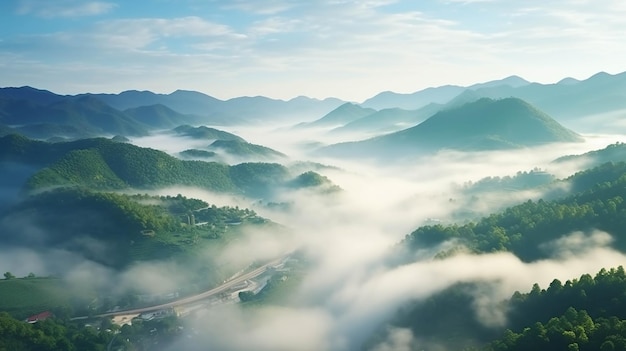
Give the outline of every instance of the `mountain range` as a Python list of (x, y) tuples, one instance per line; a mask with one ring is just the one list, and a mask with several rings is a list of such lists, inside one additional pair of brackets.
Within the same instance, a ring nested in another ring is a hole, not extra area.
[(30, 87), (0, 88), (0, 132), (4, 135), (11, 133), (19, 133), (30, 137), (43, 139), (58, 137), (73, 139), (107, 135), (141, 136), (149, 134), (151, 130), (167, 129), (184, 124), (218, 125), (271, 123), (288, 119), (311, 119), (327, 113), (345, 102), (332, 98), (322, 100), (300, 97), (286, 101), (260, 97), (241, 97), (223, 101), (201, 93), (179, 90), (169, 94), (158, 94), (146, 91), (126, 91), (119, 94), (94, 94), (60, 95)]
[[(378, 109), (396, 107), (411, 109), (422, 107), (428, 103), (446, 103), (469, 91), (474, 100), (484, 97), (497, 98), (517, 97), (531, 103), (563, 123), (572, 124), (582, 117), (626, 109), (626, 72), (612, 75), (602, 71), (584, 80), (579, 80), (572, 78), (565, 78), (554, 84), (531, 83), (517, 76), (513, 76), (500, 80), (463, 87), (450, 85), (426, 89), (410, 94), (405, 94), (385, 92), (365, 101), (362, 106)], [(590, 128), (597, 127), (590, 123), (583, 126)]]
[(19, 133), (36, 139), (61, 138), (73, 139), (108, 135), (139, 136), (149, 134), (152, 130), (169, 129), (183, 124), (198, 125), (266, 124), (280, 122), (306, 122), (305, 126), (334, 127), (339, 131), (364, 131), (370, 133), (396, 131), (421, 122), (438, 112), (486, 97), (496, 99), (515, 97), (525, 100), (566, 125), (580, 127), (589, 131), (615, 131), (615, 118), (605, 124), (585, 118), (590, 116), (622, 113), (626, 108), (626, 72), (614, 75), (600, 72), (584, 80), (566, 78), (554, 84), (531, 83), (517, 76), (463, 87), (451, 85), (429, 88), (408, 94), (384, 92), (366, 100), (360, 104), (350, 103), (334, 98), (321, 100), (304, 97), (298, 97), (287, 101), (261, 97), (243, 97), (221, 100), (199, 92), (180, 90), (168, 94), (131, 90), (116, 94), (96, 94), (62, 95), (30, 87), (0, 88), (0, 134)]
[(579, 135), (562, 126), (548, 115), (523, 100), (517, 98), (495, 99), (483, 98), (477, 101), (455, 108), (438, 112), (423, 122), (413, 127), (397, 132), (357, 142), (341, 143), (322, 148), (321, 152), (332, 155), (372, 157), (383, 155), (408, 155), (445, 149), (470, 150), (491, 150), (513, 148), (557, 142), (578, 142), (583, 140)]

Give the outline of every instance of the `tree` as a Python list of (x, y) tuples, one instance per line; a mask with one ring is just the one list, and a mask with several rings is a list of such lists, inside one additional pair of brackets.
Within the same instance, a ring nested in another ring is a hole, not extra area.
[(4, 276), (6, 280), (14, 279), (16, 277), (10, 272), (6, 272), (5, 271)]

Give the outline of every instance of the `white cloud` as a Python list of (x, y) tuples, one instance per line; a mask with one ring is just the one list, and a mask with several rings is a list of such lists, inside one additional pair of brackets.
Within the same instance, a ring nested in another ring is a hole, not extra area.
[(118, 6), (114, 3), (101, 1), (94, 1), (84, 2), (73, 0), (59, 0), (55, 1), (39, 0), (21, 0), (18, 6), (17, 13), (23, 15), (33, 15), (46, 18), (67, 17), (77, 17), (101, 15), (109, 12)]
[[(178, 88), (198, 90), (223, 98), (246, 95), (264, 95), (281, 98), (305, 95), (316, 97), (338, 96), (345, 99), (361, 101), (381, 91), (412, 92), (430, 86), (448, 84), (470, 84), (517, 74), (534, 81), (555, 82), (566, 76), (587, 77), (598, 71), (621, 72), (624, 64), (617, 58), (626, 55), (621, 36), (626, 24), (625, 5), (613, 4), (601, 7), (589, 1), (569, 2), (559, 1), (530, 5), (516, 2), (441, 1), (428, 6), (402, 1), (320, 1), (308, 2), (278, 1), (264, 2), (240, 1), (210, 3), (210, 18), (197, 9), (179, 17), (109, 19), (78, 30), (71, 28), (43, 35), (13, 36), (0, 43), (4, 52), (20, 57), (12, 63), (25, 69), (7, 70), (6, 81), (38, 86), (36, 80), (59, 81), (40, 74), (30, 78), (28, 61), (46, 56), (49, 75), (65, 69), (64, 84), (54, 91), (77, 93), (84, 85), (85, 76), (77, 74), (67, 67), (88, 66), (93, 78), (92, 86), (98, 91), (121, 91), (136, 83), (145, 84), (134, 88), (172, 91)], [(110, 11), (114, 5), (105, 2), (71, 3), (63, 13), (60, 5), (35, 6), (33, 2), (23, 1), (20, 12), (41, 15), (57, 8), (57, 16), (76, 8)], [(127, 67), (133, 67), (131, 75), (124, 72)], [(154, 78), (153, 71), (161, 73), (158, 80)], [(118, 68), (119, 74), (108, 74)]]

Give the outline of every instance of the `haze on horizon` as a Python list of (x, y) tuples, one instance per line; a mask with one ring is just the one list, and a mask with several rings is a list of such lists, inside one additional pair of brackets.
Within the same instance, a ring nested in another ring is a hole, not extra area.
[(584, 79), (600, 71), (616, 74), (622, 71), (626, 51), (621, 33), (626, 29), (626, 4), (617, 2), (571, 1), (561, 0), (531, 4), (509, 0), (434, 0), (415, 2), (404, 0), (295, 2), (286, 0), (259, 1), (142, 1), (124, 2), (117, 0), (9, 0), (0, 3), (0, 74), (3, 86), (31, 86), (64, 94), (108, 92), (115, 93), (130, 89), (169, 93), (178, 89), (196, 90), (221, 99), (258, 95), (286, 99), (302, 95), (318, 98), (333, 97), (354, 101), (362, 101), (382, 91), (410, 93), (432, 86), (450, 84), (465, 85), (518, 75), (530, 81), (552, 83), (566, 77)]

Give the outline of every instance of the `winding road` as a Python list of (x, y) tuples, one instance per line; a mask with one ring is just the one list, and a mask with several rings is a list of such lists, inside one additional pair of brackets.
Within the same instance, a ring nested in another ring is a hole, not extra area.
[[(95, 317), (113, 317), (121, 315), (137, 314), (165, 309), (190, 304), (212, 297), (226, 291), (239, 284), (247, 280), (257, 277), (266, 272), (267, 268), (273, 266), (280, 264), (288, 255), (269, 262), (251, 271), (241, 275), (226, 282), (219, 286), (196, 295), (190, 296), (166, 303), (157, 305), (133, 309), (115, 311), (96, 315)], [(88, 317), (76, 317), (71, 319), (85, 319)]]

